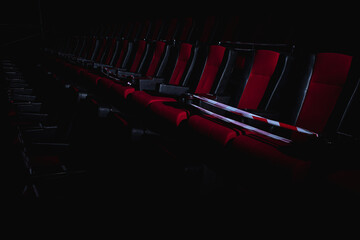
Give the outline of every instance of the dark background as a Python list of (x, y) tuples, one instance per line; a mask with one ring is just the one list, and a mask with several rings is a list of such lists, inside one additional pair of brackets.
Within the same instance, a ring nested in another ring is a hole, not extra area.
[(266, 42), (289, 42), (306, 47), (311, 45), (324, 46), (339, 49), (345, 48), (349, 52), (355, 55), (358, 51), (359, 34), (358, 32), (359, 18), (356, 11), (357, 6), (346, 5), (342, 2), (336, 2), (332, 5), (313, 2), (311, 3), (289, 1), (285, 4), (263, 3), (265, 1), (254, 1), (250, 2), (240, 1), (212, 1), (208, 2), (198, 1), (149, 1), (145, 2), (137, 0), (125, 1), (121, 0), (115, 1), (106, 0), (98, 1), (72, 1), (68, 0), (58, 1), (30, 0), (26, 1), (15, 0), (1, 3), (0, 12), (0, 48), (1, 54), (22, 54), (37, 49), (50, 37), (62, 36), (81, 32), (84, 27), (96, 24), (119, 23), (125, 18), (135, 18), (139, 16), (172, 16), (227, 15), (240, 15), (245, 39), (249, 31), (256, 31), (257, 33), (255, 41)]

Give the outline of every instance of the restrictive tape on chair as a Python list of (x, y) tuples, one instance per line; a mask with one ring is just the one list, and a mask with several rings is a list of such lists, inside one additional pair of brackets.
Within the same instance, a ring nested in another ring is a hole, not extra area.
[(209, 115), (216, 118), (228, 123), (230, 123), (244, 129), (255, 132), (280, 141), (287, 143), (291, 143), (292, 141), (288, 139), (282, 137), (262, 130), (243, 123), (237, 121), (220, 115), (212, 112), (196, 105), (194, 104), (189, 104), (193, 107), (199, 110), (205, 114)]
[(293, 131), (315, 136), (319, 138), (319, 134), (300, 127), (295, 126), (269, 119), (253, 114), (243, 110), (218, 102), (205, 97), (200, 96), (193, 94), (194, 95), (190, 95), (190, 97), (203, 101), (210, 105), (214, 106), (220, 109), (236, 114), (246, 118), (255, 120), (259, 121), (275, 126), (282, 128), (288, 129)]

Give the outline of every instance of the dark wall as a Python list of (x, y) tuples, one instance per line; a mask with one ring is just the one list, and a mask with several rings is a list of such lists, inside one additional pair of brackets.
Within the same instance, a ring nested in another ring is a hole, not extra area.
[(149, 1), (145, 2), (141, 1), (107, 0), (98, 1), (70, 0), (57, 1), (31, 0), (24, 1), (13, 0), (1, 4), (0, 11), (1, 37), (0, 42), (2, 51), (8, 52), (13, 49), (24, 49), (34, 45), (41, 44), (42, 36), (49, 36), (81, 33), (96, 24), (118, 23), (125, 19), (140, 16), (169, 16), (236, 15), (241, 16), (241, 22), (245, 40), (255, 40), (246, 38), (251, 35), (256, 41), (278, 42), (287, 41), (303, 46), (329, 46), (339, 48), (344, 47), (358, 53), (359, 34), (357, 25), (358, 21), (356, 12), (357, 6), (343, 6), (338, 1), (335, 6), (310, 4), (303, 2), (288, 1), (288, 3), (276, 5), (262, 1), (223, 1), (219, 2), (211, 1)]

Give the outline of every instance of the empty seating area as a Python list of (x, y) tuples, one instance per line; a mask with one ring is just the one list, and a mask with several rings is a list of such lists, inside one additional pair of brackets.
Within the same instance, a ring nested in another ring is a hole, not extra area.
[(21, 201), (83, 201), (116, 203), (120, 199), (131, 204), (146, 202), (180, 202), (211, 201), (215, 204), (239, 205), (271, 200), (277, 203), (296, 204), (306, 202), (310, 199), (357, 199), (360, 193), (359, 137), (358, 121), (360, 65), (358, 49), (352, 46), (317, 40), (313, 42), (305, 37), (293, 38), (300, 28), (290, 29), (279, 25), (278, 17), (270, 23), (246, 24), (247, 16), (183, 16), (150, 16), (135, 13), (130, 16), (119, 17), (116, 22), (93, 24), (79, 24), (64, 34), (47, 34), (39, 47), (24, 55), (1, 54), (0, 71), (3, 140), (10, 182), (8, 194)]

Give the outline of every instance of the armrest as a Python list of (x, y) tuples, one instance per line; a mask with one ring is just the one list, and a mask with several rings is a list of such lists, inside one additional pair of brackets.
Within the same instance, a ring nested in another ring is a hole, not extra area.
[(157, 86), (165, 81), (165, 79), (161, 78), (154, 78), (152, 79), (139, 79), (138, 84), (139, 90), (142, 91), (144, 90), (155, 91)]
[(160, 84), (159, 89), (159, 93), (167, 95), (178, 96), (180, 96), (188, 92), (189, 90), (189, 88), (187, 87), (178, 86), (165, 84)]
[(110, 68), (113, 66), (101, 63), (94, 63), (93, 68), (96, 69), (101, 68), (99, 69), (103, 70), (103, 68)]
[(139, 73), (128, 72), (124, 71), (126, 72), (122, 71), (118, 71), (117, 76), (121, 78), (132, 76), (136, 77), (140, 77), (143, 75)]

